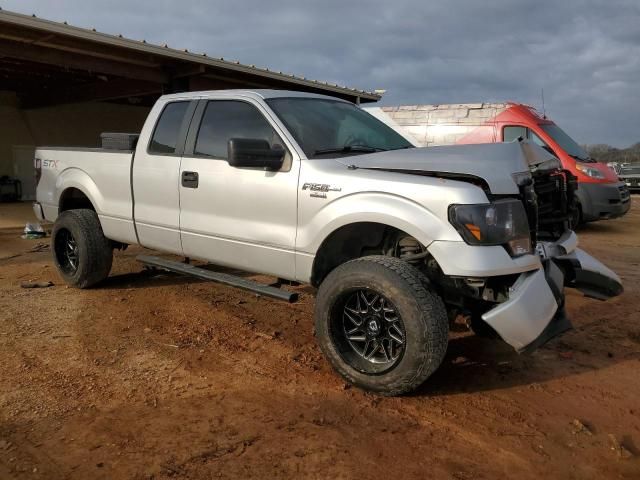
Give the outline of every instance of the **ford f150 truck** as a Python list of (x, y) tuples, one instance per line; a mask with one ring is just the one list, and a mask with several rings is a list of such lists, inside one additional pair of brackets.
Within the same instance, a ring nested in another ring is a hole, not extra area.
[[(337, 372), (356, 386), (389, 396), (414, 390), (438, 368), (446, 353), (450, 318), (466, 315), (476, 333), (497, 335), (519, 352), (530, 351), (571, 326), (564, 313), (564, 287), (576, 288), (593, 298), (604, 299), (620, 294), (623, 288), (616, 274), (577, 247), (577, 236), (567, 227), (573, 214), (576, 180), (548, 151), (526, 140), (494, 144), (415, 148), (394, 130), (350, 102), (321, 95), (284, 91), (226, 91), (179, 93), (159, 98), (139, 135), (123, 135), (120, 150), (117, 135), (104, 135), (102, 149), (37, 148), (35, 161), (38, 180), (35, 215), (52, 222), (52, 253), (59, 274), (71, 285), (83, 288), (96, 284), (109, 275), (114, 250), (133, 244), (212, 263), (316, 286), (315, 331), (321, 348)], [(209, 270), (146, 256), (142, 261), (208, 277)], [(215, 279), (261, 292), (260, 287), (222, 273)]]

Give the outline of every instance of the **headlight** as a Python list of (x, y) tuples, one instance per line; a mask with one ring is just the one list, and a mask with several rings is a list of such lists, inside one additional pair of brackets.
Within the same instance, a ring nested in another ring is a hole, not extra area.
[(600, 179), (604, 179), (605, 177), (603, 173), (599, 170), (595, 168), (591, 167), (578, 163), (576, 163), (576, 169), (588, 176), (594, 178)]
[(506, 199), (487, 204), (463, 205), (450, 205), (449, 210), (449, 220), (467, 243), (474, 245), (504, 245), (513, 257), (532, 252), (530, 233), (526, 212), (522, 203), (518, 200)]

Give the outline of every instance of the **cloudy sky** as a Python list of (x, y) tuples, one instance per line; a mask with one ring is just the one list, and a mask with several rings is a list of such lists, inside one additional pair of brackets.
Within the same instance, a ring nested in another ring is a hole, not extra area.
[(112, 33), (217, 56), (364, 89), (387, 89), (382, 105), (515, 100), (541, 107), (541, 92), (543, 88), (547, 114), (581, 143), (608, 143), (622, 148), (640, 140), (640, 0), (563, 1), (487, 0), (371, 0), (367, 1), (331, 0), (235, 0), (231, 1), (195, 0), (121, 0), (103, 1), (81, 0), (0, 0), (2, 8)]

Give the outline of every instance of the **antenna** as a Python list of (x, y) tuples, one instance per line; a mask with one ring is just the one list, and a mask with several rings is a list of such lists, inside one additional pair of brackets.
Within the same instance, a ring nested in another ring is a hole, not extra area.
[(544, 95), (544, 88), (542, 88), (541, 91), (542, 105), (543, 115), (543, 119), (544, 119), (548, 118), (546, 116), (545, 104)]

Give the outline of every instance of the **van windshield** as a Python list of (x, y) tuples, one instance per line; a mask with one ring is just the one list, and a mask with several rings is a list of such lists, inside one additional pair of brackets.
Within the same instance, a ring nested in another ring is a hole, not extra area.
[(541, 124), (540, 126), (567, 154), (576, 159), (586, 162), (594, 162), (589, 156), (587, 152), (565, 132), (561, 128), (554, 124)]
[(350, 103), (329, 99), (289, 97), (267, 99), (267, 103), (282, 121), (309, 158), (334, 158), (347, 155), (352, 155), (408, 148), (412, 148), (411, 144), (394, 130), (368, 113)]

